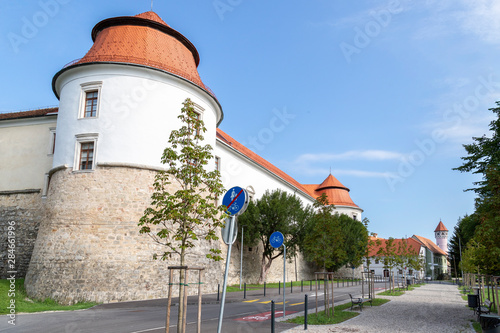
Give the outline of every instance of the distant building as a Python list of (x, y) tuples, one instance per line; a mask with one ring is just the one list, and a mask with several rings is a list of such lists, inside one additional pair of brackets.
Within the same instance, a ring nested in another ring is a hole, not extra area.
[(447, 255), (447, 237), (448, 231), (442, 222), (440, 221), (435, 231), (436, 241), (437, 245), (430, 240), (421, 236), (414, 235), (411, 237), (421, 243), (425, 248), (425, 264), (426, 262), (425, 271), (426, 276), (436, 280), (441, 275), (448, 275), (450, 271)]
[[(435, 231), (436, 239), (436, 243), (424, 237), (415, 235), (408, 239), (395, 239), (393, 248), (396, 250), (396, 255), (400, 254), (397, 250), (401, 248), (403, 242), (407, 242), (407, 248), (421, 259), (424, 265), (422, 271), (411, 271), (407, 269), (406, 273), (417, 278), (424, 278), (437, 279), (441, 274), (445, 276), (450, 273), (447, 255), (447, 237), (448, 231), (442, 222), (440, 221)], [(378, 238), (376, 234), (369, 239), (373, 245), (370, 249), (368, 257), (364, 262), (364, 270), (369, 270), (380, 276), (388, 277), (390, 272), (384, 262), (384, 257), (379, 255), (380, 248), (385, 248), (388, 239)], [(404, 273), (399, 267), (392, 270), (396, 276), (400, 276)], [(368, 259), (370, 262), (368, 266)]]
[[(372, 272), (377, 276), (388, 277), (391, 275), (391, 271), (386, 262), (387, 258), (379, 252), (381, 249), (385, 249), (388, 243), (388, 239), (378, 238), (377, 233), (372, 237), (370, 237), (370, 242), (368, 258), (365, 258), (364, 263), (364, 270)], [(411, 238), (407, 239), (393, 239), (392, 247), (396, 256), (402, 255), (405, 248), (408, 254), (420, 258), (423, 262), (425, 253), (425, 248), (417, 241)], [(395, 267), (391, 270), (395, 277), (402, 277), (403, 275), (413, 277), (420, 279), (424, 278), (424, 270), (415, 270), (409, 267)]]

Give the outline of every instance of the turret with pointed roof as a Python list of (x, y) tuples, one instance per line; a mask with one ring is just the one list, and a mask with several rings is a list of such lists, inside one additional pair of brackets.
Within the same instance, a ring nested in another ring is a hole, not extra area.
[(356, 219), (361, 219), (361, 214), (363, 211), (360, 207), (353, 202), (349, 194), (350, 190), (331, 174), (329, 174), (325, 180), (320, 185), (312, 184), (303, 185), (315, 199), (323, 194), (327, 195), (329, 204), (334, 206), (339, 213), (344, 213)]
[(438, 247), (446, 253), (448, 252), (447, 243), (448, 234), (448, 230), (441, 221), (440, 221), (434, 232), (435, 232), (436, 243)]

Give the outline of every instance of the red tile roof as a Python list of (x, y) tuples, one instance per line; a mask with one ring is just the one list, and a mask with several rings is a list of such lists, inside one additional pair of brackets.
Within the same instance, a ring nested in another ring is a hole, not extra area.
[(448, 231), (448, 230), (441, 221), (440, 221), (434, 232), (441, 231)]
[(432, 252), (436, 254), (444, 255), (446, 256), (447, 254), (435, 244), (435, 243), (428, 239), (421, 236), (413, 235), (412, 238), (416, 240), (426, 247)]
[(349, 189), (346, 187), (331, 174), (319, 185), (312, 185), (314, 184), (302, 185), (308, 189), (312, 196), (316, 198), (322, 195), (323, 193), (327, 195), (329, 203), (334, 205), (341, 206), (347, 206), (359, 208), (352, 200), (349, 194)]
[(163, 70), (181, 77), (206, 90), (215, 97), (211, 91), (202, 81), (197, 70), (200, 59), (198, 52), (195, 47), (187, 38), (164, 22), (156, 13), (150, 11), (134, 16), (125, 16), (106, 19), (96, 24), (92, 31), (93, 46), (82, 59), (69, 64), (65, 69), (86, 63), (105, 62), (121, 63), (142, 65)]
[[(394, 239), (393, 246), (396, 254), (401, 254), (403, 247), (403, 242), (407, 243), (408, 252), (409, 252), (415, 255), (419, 255), (421, 244), (413, 238), (409, 238), (407, 239)], [(369, 257), (379, 256), (378, 252), (381, 248), (385, 248), (386, 244), (388, 240), (381, 238), (370, 237), (370, 241), (372, 245), (370, 246)]]
[[(245, 156), (265, 169), (269, 171), (292, 185), (305, 194), (311, 196), (310, 192), (302, 185), (290, 176), (272, 164), (249, 149), (224, 132), (220, 129), (217, 129), (217, 138)], [(313, 196), (311, 197), (314, 199), (317, 197)]]
[(47, 108), (25, 111), (14, 112), (8, 113), (0, 113), (0, 120), (8, 120), (17, 119), (28, 118), (41, 117), (46, 116), (52, 113), (56, 113), (58, 112), (58, 108), (56, 107), (52, 107), (54, 108)]

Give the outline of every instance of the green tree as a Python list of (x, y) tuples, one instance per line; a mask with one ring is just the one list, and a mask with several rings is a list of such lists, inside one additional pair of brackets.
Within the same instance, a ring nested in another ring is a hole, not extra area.
[(461, 158), (465, 161), (463, 165), (454, 169), (463, 172), (469, 172), (482, 175), (482, 180), (474, 183), (477, 187), (469, 189), (475, 192), (478, 196), (476, 200), (476, 212), (480, 221), (473, 238), (476, 244), (467, 244), (467, 258), (468, 262), (461, 266), (469, 266), (472, 260), (478, 266), (481, 273), (490, 274), (496, 274), (500, 273), (500, 218), (498, 213), (500, 210), (500, 102), (496, 102), (497, 107), (489, 110), (496, 114), (496, 119), (490, 122), (490, 129), (492, 136), (473, 137), (473, 143), (464, 145), (466, 151), (469, 155)]
[(284, 236), (284, 241), (287, 251), (287, 257), (290, 258), (294, 257), (298, 249), (299, 242), (306, 221), (310, 215), (310, 207), (304, 207), (300, 199), (296, 196), (280, 190), (276, 190), (271, 192), (266, 191), (264, 195), (255, 202), (250, 202), (245, 212), (238, 217), (238, 223), (245, 226), (244, 239), (244, 243), (250, 246), (254, 246), (261, 242), (263, 250), (261, 260), (261, 267), (259, 283), (266, 282), (267, 273), (274, 260), (283, 255), (283, 248), (275, 249), (270, 245), (269, 240), (270, 235), (276, 231), (280, 231)]
[[(153, 253), (153, 259), (159, 258), (163, 260), (176, 256), (180, 266), (186, 266), (186, 254), (202, 238), (209, 242), (217, 240), (216, 229), (223, 226), (223, 220), (225, 216), (224, 207), (216, 205), (216, 198), (224, 192), (219, 172), (208, 166), (213, 161), (212, 148), (209, 144), (202, 146), (198, 144), (204, 140), (202, 135), (206, 130), (194, 109), (191, 99), (186, 99), (180, 114), (178, 118), (182, 121), (183, 125), (180, 129), (170, 132), (169, 145), (164, 151), (160, 161), (167, 166), (167, 170), (158, 172), (155, 177), (151, 205), (145, 210), (144, 215), (139, 221), (140, 233), (149, 235), (155, 242), (163, 246), (162, 253)], [(180, 279), (179, 295), (182, 300), (185, 292), (185, 270), (180, 270)], [(178, 333), (183, 328), (182, 322), (185, 309), (183, 302), (179, 302), (178, 323)], [(220, 249), (213, 248), (205, 255), (212, 260), (221, 260)]]
[(345, 251), (339, 215), (333, 214), (334, 206), (329, 204), (327, 196), (323, 193), (316, 201), (314, 205), (316, 212), (309, 220), (305, 230), (304, 238), (301, 245), (301, 249), (307, 261), (312, 262), (325, 271), (330, 270), (335, 270), (345, 264), (347, 256)]
[(460, 267), (460, 263), (462, 260), (462, 256), (464, 251), (469, 241), (473, 238), (477, 228), (480, 224), (479, 215), (475, 214), (466, 215), (458, 220), (457, 224), (454, 228), (453, 236), (450, 239), (450, 244), (448, 248), (448, 251), (451, 257), (457, 261), (457, 267)]
[[(397, 249), (395, 239), (390, 236), (379, 248), (377, 254), (380, 259), (384, 261), (384, 268), (389, 270), (389, 274), (392, 274), (393, 269), (397, 266), (397, 255), (396, 253)], [(394, 281), (391, 277), (390, 285), (393, 290), (394, 288)]]
[[(316, 201), (314, 205), (316, 211), (312, 218), (308, 221), (301, 247), (306, 259), (323, 268), (323, 272), (330, 270), (335, 270), (343, 264), (347, 260), (342, 233), (340, 216), (337, 214), (333, 214), (334, 206), (329, 204), (327, 196), (323, 193)], [(327, 285), (328, 276), (324, 274), (324, 309), (326, 317), (330, 317), (329, 304), (329, 297)]]
[(355, 220), (344, 214), (338, 216), (343, 237), (344, 250), (346, 255), (346, 263), (352, 267), (357, 267), (362, 264), (363, 258), (366, 254), (366, 250), (368, 245), (368, 231), (365, 225), (361, 221)]

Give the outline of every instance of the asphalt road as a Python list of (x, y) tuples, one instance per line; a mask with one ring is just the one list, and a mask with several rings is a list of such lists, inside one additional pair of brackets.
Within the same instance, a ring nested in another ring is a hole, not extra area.
[[(44, 333), (152, 333), (165, 332), (166, 304), (166, 299), (144, 301), (126, 302), (100, 305), (90, 309), (66, 312), (51, 312), (31, 314), (17, 314), (16, 326), (8, 325), (8, 317), (4, 315), (0, 323), (0, 332), (5, 333), (39, 332)], [(282, 306), (283, 296), (278, 294), (276, 289), (269, 289), (265, 298), (262, 291), (249, 291), (245, 300), (242, 292), (228, 293), (224, 310), (224, 316), (222, 332), (234, 333), (255, 332), (271, 332), (270, 312), (272, 299), (276, 302), (277, 317), (282, 315)], [(290, 288), (286, 292), (286, 310), (287, 314), (304, 311), (304, 296), (307, 292), (309, 300), (308, 305), (309, 313), (315, 312), (316, 297), (314, 290), (310, 291), (308, 286), (304, 286), (304, 292), (300, 292), (300, 287), (295, 287), (294, 293), (290, 293)], [(216, 295), (212, 294), (203, 296), (202, 315), (202, 332), (217, 332), (220, 305), (216, 300)], [(196, 298), (189, 297), (188, 301), (187, 332), (196, 332), (197, 326), (197, 311)], [(335, 287), (334, 292), (336, 302), (349, 299), (348, 293), (361, 294), (361, 286)], [(178, 306), (172, 306), (170, 332), (176, 332), (177, 314)], [(277, 322), (275, 326), (276, 332), (282, 332), (297, 325)], [(323, 304), (323, 290), (318, 293), (318, 306)], [(383, 283), (375, 287), (383, 288)]]

